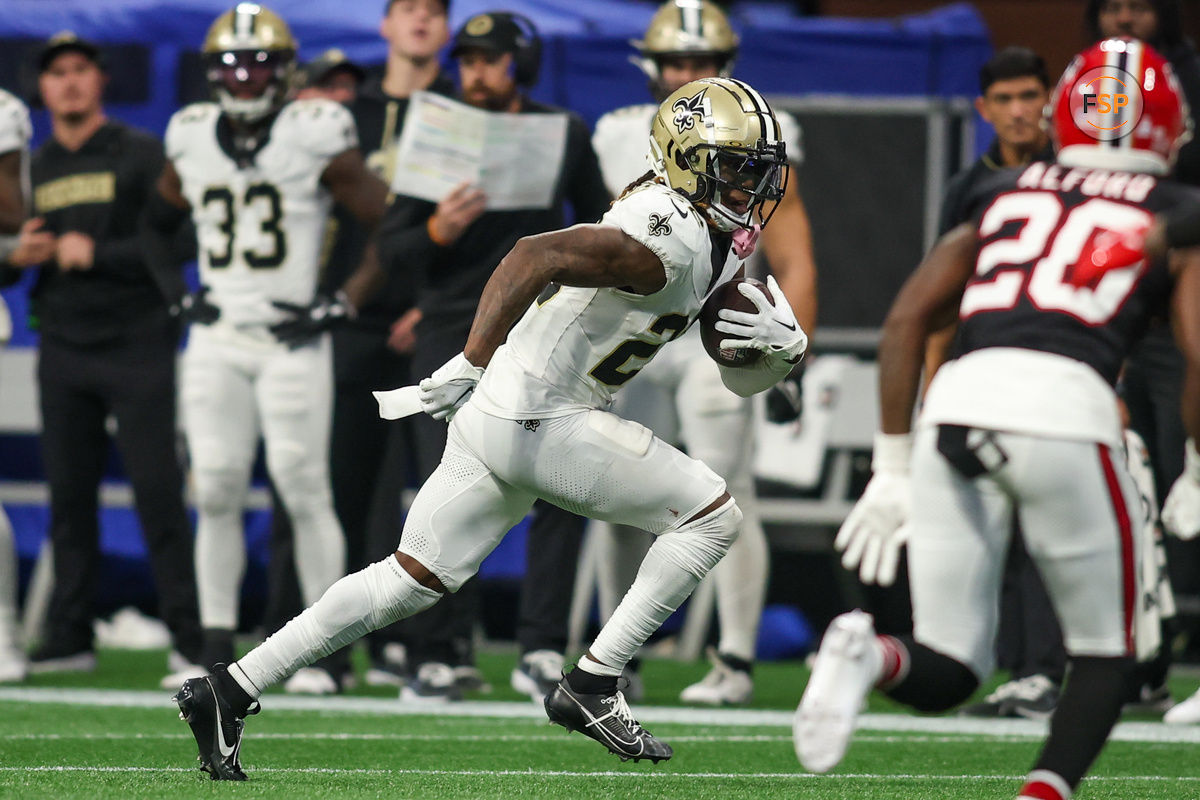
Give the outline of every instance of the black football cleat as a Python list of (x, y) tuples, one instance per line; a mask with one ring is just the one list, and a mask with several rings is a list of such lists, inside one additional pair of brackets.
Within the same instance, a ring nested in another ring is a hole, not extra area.
[[(209, 774), (212, 780), (246, 781), (247, 777), (239, 762), (239, 754), (245, 721), (220, 694), (212, 674), (203, 677), (187, 680), (173, 698), (180, 708), (180, 718), (189, 725), (199, 748), (200, 769)], [(261, 708), (256, 701), (246, 713), (255, 715)]]
[(617, 691), (611, 694), (594, 694), (574, 692), (564, 678), (545, 698), (544, 706), (551, 722), (563, 726), (569, 731), (577, 731), (599, 742), (623, 761), (647, 759), (655, 763), (670, 759), (674, 753), (671, 747), (648, 732), (635, 720), (621, 692)]

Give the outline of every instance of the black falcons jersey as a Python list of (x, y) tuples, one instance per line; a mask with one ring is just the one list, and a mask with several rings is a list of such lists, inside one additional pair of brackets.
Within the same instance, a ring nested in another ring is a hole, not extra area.
[(1154, 175), (1036, 163), (1021, 169), (1006, 170), (980, 183), (968, 201), (978, 226), (979, 246), (975, 272), (967, 283), (960, 306), (960, 319), (956, 356), (987, 348), (1021, 348), (1068, 357), (1091, 366), (1111, 385), (1115, 384), (1123, 359), (1154, 316), (1165, 315), (1172, 282), (1165, 260), (1107, 271), (1080, 286), (1073, 285), (1073, 266), (1090, 240), (1104, 231), (1122, 231), (1149, 224), (1153, 215), (1187, 202), (1200, 202), (1200, 192)]

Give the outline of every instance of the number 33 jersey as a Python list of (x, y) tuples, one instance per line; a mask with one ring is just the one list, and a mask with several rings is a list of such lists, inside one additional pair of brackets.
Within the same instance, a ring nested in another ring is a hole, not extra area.
[(547, 287), (519, 321), (490, 363), (472, 400), (486, 412), (511, 419), (549, 418), (588, 408), (604, 408), (611, 404), (613, 393), (633, 377), (665, 345), (689, 328), (714, 287), (734, 277), (742, 262), (732, 253), (726, 236), (712, 236), (699, 211), (678, 194), (661, 184), (650, 182), (615, 202), (599, 224), (617, 227), (658, 256), (666, 270), (666, 285), (650, 296), (612, 288)]
[(1107, 231), (1122, 232), (1149, 224), (1156, 213), (1200, 199), (1196, 191), (1153, 175), (1099, 169), (1075, 168), (1053, 163), (1035, 163), (1021, 170), (1006, 171), (983, 183), (968, 202), (975, 209), (979, 246), (976, 262), (961, 299), (955, 353), (959, 357), (939, 370), (929, 390), (922, 417), (924, 423), (951, 423), (1039, 435), (1104, 442), (1116, 448), (1123, 442), (1118, 408), (1113, 388), (1126, 355), (1156, 317), (1165, 317), (1173, 281), (1165, 261), (1136, 264), (1090, 276), (1075, 276), (1074, 267), (1091, 240)]
[(281, 317), (270, 301), (277, 300), (306, 305), (314, 298), (331, 199), (320, 178), (333, 157), (358, 146), (353, 118), (343, 106), (324, 99), (293, 101), (282, 108), (239, 162), (229, 122), (215, 103), (199, 103), (181, 109), (171, 119), (165, 138), (166, 153), (181, 178), (184, 197), (189, 201), (197, 232), (200, 279), (210, 290), (210, 299), (222, 310), (221, 320), (239, 326), (272, 323)]

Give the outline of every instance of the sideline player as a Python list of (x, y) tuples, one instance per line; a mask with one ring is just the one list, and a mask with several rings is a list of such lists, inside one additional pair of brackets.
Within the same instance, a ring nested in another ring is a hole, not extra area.
[[(687, 329), (713, 288), (743, 270), (734, 244), (752, 225), (766, 223), (780, 196), (787, 162), (778, 124), (764, 100), (749, 86), (729, 79), (709, 79), (685, 85), (663, 103), (652, 130), (655, 170), (619, 198), (600, 223), (522, 238), (499, 265), (485, 288), (465, 349), (419, 384), (422, 410), (436, 418), (452, 418), (444, 459), (412, 503), (397, 553), (337, 582), (318, 602), (237, 663), (184, 684), (176, 699), (198, 742), (202, 769), (219, 779), (245, 780), (238, 758), (245, 715), (256, 711), (260, 693), (296, 669), (380, 626), (424, 610), (475, 574), (483, 559), (539, 497), (586, 516), (639, 527), (658, 534), (632, 587), (589, 650), (544, 701), (550, 720), (595, 739), (623, 759), (670, 759), (673, 750), (638, 724), (616, 684), (625, 664), (723, 556), (737, 535), (742, 515), (721, 477), (640, 426), (606, 411), (615, 392), (664, 345)], [(721, 368), (722, 380), (743, 397), (765, 390), (789, 372), (806, 350), (807, 338), (781, 294), (774, 307), (760, 291), (744, 286), (758, 313), (723, 312), (717, 330), (746, 336), (724, 344), (761, 350), (764, 356), (747, 368)]]
[(231, 662), (245, 556), (242, 514), (259, 435), (264, 436), (268, 471), (293, 524), (298, 576), (306, 602), (313, 602), (344, 573), (344, 539), (332, 506), (328, 454), (332, 396), (331, 350), (327, 327), (350, 314), (378, 283), (366, 269), (356, 272), (336, 298), (315, 296), (323, 233), (335, 199), (371, 229), (381, 218), (388, 189), (365, 165), (357, 147), (354, 121), (345, 107), (323, 98), (288, 102), (287, 92), (294, 67), (296, 44), (284, 20), (265, 7), (245, 2), (217, 17), (202, 46), (215, 102), (195, 103), (174, 114), (166, 133), (167, 164), (161, 177), (154, 226), (167, 231), (180, 223), (190, 209), (197, 231), (202, 291), (189, 298), (186, 314), (193, 323), (183, 362), (182, 401), (198, 514), (196, 563), (201, 620), (206, 632), (205, 665)]
[[(46, 252), (35, 254), (33, 260), (51, 257), (54, 245), (53, 235), (43, 233), (40, 243), (30, 238), (41, 223), (37, 220), (25, 221), (28, 195), (29, 143), (32, 133), (28, 110), (23, 103), (10, 93), (0, 90), (0, 263), (5, 262), (19, 246), (18, 231), (26, 233), (26, 247), (39, 246)], [(9, 519), (0, 506), (0, 682), (24, 680), (27, 670), (27, 662), (21, 646), (17, 613), (18, 576), (14, 535)], [(0, 297), (0, 344), (6, 343), (11, 336), (12, 324), (7, 307)]]
[[(653, 428), (660, 438), (681, 444), (725, 479), (743, 514), (742, 533), (714, 572), (720, 639), (711, 670), (701, 681), (684, 689), (680, 698), (686, 702), (715, 705), (748, 703), (753, 693), (752, 671), (759, 623), (767, 590), (769, 549), (759, 515), (753, 481), (754, 437), (752, 401), (729, 392), (721, 383), (715, 363), (704, 356), (697, 331), (691, 331), (647, 369), (619, 397), (616, 412)], [(641, 40), (634, 43), (639, 52), (638, 64), (647, 74), (651, 93), (658, 102), (691, 80), (731, 75), (739, 41), (722, 9), (707, 0), (672, 0), (659, 7)], [(771, 267), (805, 331), (814, 330), (816, 313), (816, 275), (808, 217), (795, 180), (790, 180), (771, 227), (762, 232), (762, 244)], [(606, 113), (597, 123), (593, 142), (608, 189), (614, 198), (649, 168), (644, 138), (658, 110), (657, 102), (625, 107)], [(653, 537), (639, 531), (599, 524), (592, 529), (600, 538), (600, 611), (606, 619), (631, 583)], [(767, 393), (768, 416), (774, 423), (795, 420), (800, 412), (799, 370)], [(800, 164), (800, 127), (789, 114), (776, 112), (792, 168)]]
[[(793, 739), (803, 766), (824, 773), (842, 760), (862, 702), (873, 686), (922, 711), (946, 711), (969, 697), (992, 669), (998, 591), (1014, 513), (1019, 514), (1029, 553), (1039, 568), (1060, 619), (1070, 660), (1069, 680), (1050, 722), (1050, 735), (1019, 797), (1058, 800), (1070, 797), (1103, 745), (1121, 710), (1134, 660), (1139, 536), (1131, 529), (1138, 497), (1121, 453), (1122, 425), (1114, 386), (1122, 361), (1153, 315), (1169, 310), (1189, 366), (1183, 399), (1184, 422), (1192, 436), (1200, 435), (1200, 248), (1079, 279), (1079, 263), (1094, 236), (1148, 224), (1154, 213), (1197, 200), (1192, 190), (1165, 179), (1187, 134), (1187, 107), (1169, 64), (1149, 46), (1135, 40), (1109, 39), (1078, 55), (1060, 81), (1050, 109), (1058, 160), (1000, 174), (979, 188), (973, 218), (944, 236), (902, 289), (886, 321), (880, 352), (881, 431), (876, 437), (874, 476), (838, 537), (851, 562), (879, 561), (881, 573), (892, 571), (900, 544), (907, 538), (915, 624), (914, 637), (876, 637), (870, 616), (859, 610), (838, 616), (826, 632), (796, 717)], [(1124, 112), (1093, 119), (1078, 89), (1082, 82), (1128, 73), (1141, 85), (1141, 120), (1132, 132), (1101, 142), (1084, 130), (1121, 129)], [(958, 315), (958, 358), (941, 367), (929, 389), (915, 435), (910, 432), (926, 336)]]

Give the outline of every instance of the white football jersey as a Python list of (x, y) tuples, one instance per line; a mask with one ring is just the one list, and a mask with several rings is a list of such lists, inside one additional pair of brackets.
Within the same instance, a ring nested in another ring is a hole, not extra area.
[[(607, 113), (598, 120), (593, 136), (593, 148), (597, 154), (606, 186), (613, 197), (618, 197), (627, 186), (650, 169), (649, 152), (649, 135), (653, 118), (660, 106), (649, 103), (624, 107)], [(800, 126), (790, 114), (776, 111), (790, 165), (797, 168), (803, 161)]]
[(21, 168), (23, 197), (28, 206), (31, 195), (29, 180), (29, 144), (32, 137), (32, 128), (28, 109), (18, 98), (0, 88), (0, 155), (16, 151), (21, 151)]
[(357, 146), (356, 127), (348, 109), (324, 98), (290, 102), (280, 111), (267, 132), (267, 139), (248, 165), (239, 165), (219, 140), (221, 108), (215, 103), (199, 103), (183, 108), (172, 117), (166, 133), (166, 151), (182, 181), (183, 193), (190, 204), (197, 231), (201, 282), (210, 288), (210, 299), (222, 310), (221, 320), (238, 326), (271, 323), (282, 317), (269, 301), (276, 300), (305, 305), (313, 301), (319, 274), (321, 247), (333, 199), (319, 180), (332, 158)]
[(731, 279), (742, 265), (734, 253), (716, 254), (707, 225), (696, 208), (669, 188), (652, 182), (615, 202), (599, 223), (617, 227), (659, 256), (666, 270), (667, 284), (654, 294), (642, 295), (613, 288), (548, 287), (520, 320), (493, 357), (472, 400), (487, 413), (514, 419), (553, 417), (588, 408), (607, 408), (615, 391), (649, 362), (663, 345), (682, 334), (692, 324), (713, 287)]

